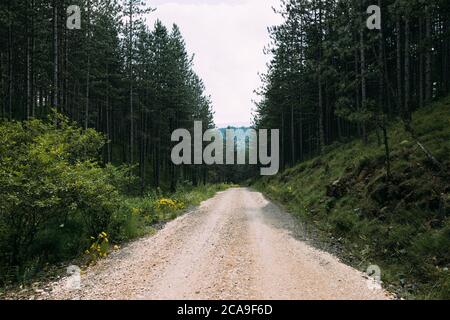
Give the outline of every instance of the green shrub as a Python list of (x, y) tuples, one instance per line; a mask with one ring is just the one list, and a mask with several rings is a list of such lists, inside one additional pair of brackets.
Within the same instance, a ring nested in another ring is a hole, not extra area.
[(0, 122), (0, 269), (4, 270), (0, 276), (0, 282), (6, 279), (1, 279), (3, 274), (12, 274), (7, 270), (12, 270), (17, 274), (25, 274), (31, 267), (49, 261), (56, 261), (73, 257), (82, 251), (89, 236), (97, 234), (106, 229), (110, 222), (111, 216), (118, 206), (118, 192), (110, 182), (111, 174), (97, 163), (99, 152), (105, 141), (104, 137), (93, 130), (81, 130), (61, 116), (56, 116), (57, 121), (51, 119), (47, 122), (36, 120), (21, 122)]
[[(151, 192), (146, 197), (135, 197), (125, 196), (129, 192), (135, 190), (137, 179), (132, 173), (134, 167), (126, 166), (116, 167), (112, 165), (101, 166), (99, 162), (100, 151), (105, 142), (105, 137), (91, 129), (83, 130), (72, 124), (63, 116), (55, 114), (48, 121), (34, 120), (19, 122), (0, 122), (0, 285), (12, 281), (21, 281), (30, 278), (46, 264), (72, 259), (87, 251), (91, 262), (106, 256), (109, 249), (109, 240), (113, 244), (131, 240), (152, 232), (155, 223), (164, 222), (177, 217), (186, 207), (198, 204), (220, 190), (226, 189), (228, 185), (204, 185), (197, 187), (189, 185), (181, 185), (175, 194), (164, 194), (158, 189)], [(106, 232), (108, 236), (99, 237)]]

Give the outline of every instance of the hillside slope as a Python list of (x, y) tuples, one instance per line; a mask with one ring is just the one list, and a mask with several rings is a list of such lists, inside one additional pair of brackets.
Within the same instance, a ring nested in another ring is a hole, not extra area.
[(420, 140), (444, 166), (444, 171), (437, 170), (399, 122), (389, 129), (392, 156), (392, 177), (389, 182), (386, 178), (384, 147), (378, 145), (376, 135), (371, 136), (369, 145), (363, 145), (359, 140), (352, 143), (332, 146), (324, 156), (299, 164), (274, 177), (261, 178), (253, 186), (282, 204), (301, 219), (314, 225), (326, 242), (342, 249), (343, 259), (363, 270), (372, 263), (380, 266), (384, 283), (405, 298), (441, 299), (450, 297), (450, 179), (448, 174), (450, 165), (450, 96), (413, 114), (413, 127)]

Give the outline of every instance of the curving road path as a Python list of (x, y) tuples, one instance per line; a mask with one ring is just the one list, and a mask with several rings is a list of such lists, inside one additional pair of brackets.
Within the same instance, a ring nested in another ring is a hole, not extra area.
[(302, 240), (303, 231), (301, 226), (288, 214), (269, 201), (261, 194), (245, 188), (234, 188), (218, 194), (193, 211), (171, 222), (155, 235), (135, 242), (89, 269), (82, 276), (80, 290), (67, 290), (65, 278), (54, 284), (52, 292), (44, 298), (51, 299), (262, 299), (388, 299), (389, 295), (381, 290), (374, 291), (369, 289), (365, 276), (360, 272), (342, 263), (335, 257), (312, 247)]

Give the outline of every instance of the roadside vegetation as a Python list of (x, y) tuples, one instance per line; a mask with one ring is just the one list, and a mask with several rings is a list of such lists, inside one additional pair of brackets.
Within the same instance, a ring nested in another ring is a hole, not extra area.
[(79, 258), (89, 264), (105, 257), (122, 243), (154, 232), (156, 226), (175, 218), (189, 208), (214, 195), (217, 191), (227, 189), (226, 184), (192, 186), (190, 182), (180, 183), (175, 193), (167, 193), (158, 188), (149, 190), (143, 195), (137, 196), (135, 190), (138, 179), (132, 174), (133, 168), (126, 165), (115, 166), (101, 162), (101, 152), (106, 140), (104, 136), (92, 129), (83, 130), (61, 115), (56, 114), (47, 120), (11, 121), (0, 122), (0, 286), (26, 282), (53, 264)]
[(326, 241), (340, 245), (344, 259), (363, 271), (371, 264), (380, 265), (382, 272), (382, 279), (389, 290), (398, 292), (401, 297), (425, 299), (450, 299), (450, 293), (450, 138), (450, 97), (414, 112), (412, 125), (419, 140), (443, 166), (438, 168), (404, 129), (402, 123), (393, 123), (390, 128), (391, 162), (391, 177), (387, 177), (384, 147), (378, 143), (375, 133), (371, 136), (367, 145), (358, 140), (345, 144), (336, 143), (328, 148), (324, 155), (302, 163), (286, 170), (277, 176), (257, 180), (254, 187), (285, 206), (302, 220), (315, 226)]

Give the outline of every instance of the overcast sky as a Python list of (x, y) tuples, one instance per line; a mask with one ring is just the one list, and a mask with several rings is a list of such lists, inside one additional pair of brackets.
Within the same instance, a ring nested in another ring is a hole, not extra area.
[(256, 98), (253, 91), (259, 87), (260, 83), (258, 72), (265, 72), (268, 59), (263, 53), (263, 49), (269, 42), (267, 27), (279, 23), (280, 19), (272, 10), (272, 6), (278, 7), (278, 0), (148, 0), (149, 5), (158, 9), (147, 19), (149, 24), (153, 25), (156, 19), (160, 19), (169, 28), (174, 22), (179, 26), (184, 37), (190, 54), (195, 53), (194, 69), (204, 81), (207, 93), (211, 95), (215, 114), (215, 122), (220, 128), (229, 125), (249, 125), (251, 120), (251, 113), (253, 108), (252, 99)]

